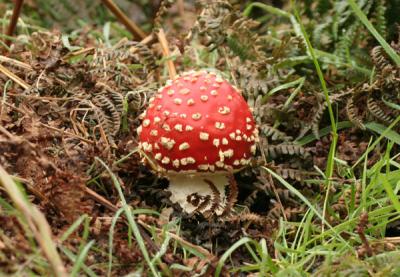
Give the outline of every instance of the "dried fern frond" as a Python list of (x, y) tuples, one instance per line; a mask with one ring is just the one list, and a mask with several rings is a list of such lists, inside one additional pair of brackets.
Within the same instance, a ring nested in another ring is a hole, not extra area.
[(196, 207), (198, 207), (191, 213), (194, 214), (203, 214), (208, 205), (210, 204), (212, 200), (210, 195), (202, 196), (201, 196), (196, 193), (190, 195), (188, 195), (186, 200), (189, 203)]
[(227, 195), (226, 205), (223, 212), (222, 213), (223, 216), (225, 216), (229, 214), (233, 208), (237, 200), (237, 198), (239, 191), (236, 181), (233, 176), (232, 174), (229, 178), (229, 186), (227, 186), (228, 191), (229, 192), (225, 194)]
[(116, 108), (113, 104), (111, 100), (104, 95), (97, 95), (91, 100), (98, 109), (99, 114), (101, 114), (100, 118), (99, 116), (100, 123), (105, 131), (107, 132), (107, 134), (112, 136), (116, 134), (118, 132), (121, 121), (121, 117), (120, 119), (121, 114)]
[(381, 107), (379, 102), (370, 94), (369, 93), (367, 100), (367, 106), (369, 111), (373, 116), (382, 121), (388, 124), (390, 124), (394, 119), (391, 115), (383, 109)]
[(302, 170), (298, 170), (290, 168), (287, 168), (277, 167), (275, 170), (279, 175), (285, 179), (290, 179), (300, 181), (302, 181), (304, 177), (304, 173)]
[(258, 34), (252, 30), (257, 27), (259, 23), (255, 21), (248, 18), (241, 17), (234, 21), (228, 30), (227, 43), (228, 46), (233, 55), (240, 58), (243, 61), (250, 60), (261, 66), (256, 66), (259, 68), (263, 66), (266, 62), (266, 57), (264, 52), (260, 50), (262, 46), (261, 40)]
[(210, 3), (204, 3), (202, 12), (201, 12), (195, 25), (195, 28), (200, 36), (203, 44), (208, 47), (209, 51), (211, 51), (222, 45), (226, 39), (226, 33), (225, 31), (230, 24), (231, 18), (233, 15), (232, 11), (233, 7), (228, 1), (213, 1)]
[(97, 117), (99, 123), (103, 129), (110, 140), (116, 135), (120, 128), (123, 111), (123, 95), (115, 91), (109, 87), (104, 84), (102, 91), (92, 97), (91, 101), (93, 104), (95, 113)]
[[(305, 212), (305, 208), (304, 206), (300, 206), (298, 207), (291, 207), (285, 208), (284, 213), (285, 213), (284, 217), (288, 219), (286, 220), (296, 220), (297, 217)], [(267, 218), (269, 219), (278, 220), (283, 216), (281, 207), (280, 207), (277, 202), (272, 209), (268, 212)]]
[(349, 98), (346, 104), (346, 112), (349, 119), (354, 125), (363, 130), (365, 130), (365, 126), (363, 125), (363, 121), (361, 117), (358, 114), (356, 109), (354, 105), (353, 97), (349, 97)]
[(140, 42), (131, 42), (131, 44), (130, 45), (134, 47), (134, 53), (132, 54), (139, 62), (145, 66), (146, 72), (150, 72), (154, 70), (158, 67), (157, 62), (157, 57), (153, 51), (147, 45)]
[(120, 86), (127, 87), (143, 83), (143, 80), (151, 80), (152, 72), (158, 67), (157, 62), (157, 54), (146, 45), (139, 42), (131, 42), (127, 41), (117, 45), (116, 47), (104, 48), (100, 48), (96, 49), (92, 62), (90, 64), (90, 68), (89, 73), (106, 82), (110, 80), (116, 81)]
[(289, 136), (283, 132), (267, 124), (262, 124), (259, 128), (262, 134), (269, 138), (273, 141), (278, 141), (278, 140), (286, 142), (291, 141), (294, 139), (290, 136)]
[(234, 215), (226, 219), (225, 221), (232, 222), (249, 222), (253, 223), (260, 224), (264, 223), (266, 220), (267, 219), (257, 214), (249, 212), (243, 212), (237, 215)]
[(151, 84), (146, 84), (142, 86), (138, 87), (131, 91), (128, 91), (125, 96), (125, 100), (128, 105), (130, 111), (137, 113), (138, 112), (143, 110), (148, 103), (149, 99), (154, 96), (155, 92), (156, 94), (157, 88), (156, 90), (157, 84), (155, 83), (149, 83)]
[(168, 12), (169, 8), (173, 5), (175, 1), (173, 0), (162, 0), (160, 3), (159, 8), (155, 16), (154, 20), (154, 24), (153, 33), (157, 33), (162, 24), (162, 17)]
[(311, 124), (310, 124), (314, 135), (318, 138), (320, 137), (319, 134), (319, 124), (321, 119), (324, 112), (327, 107), (327, 103), (325, 102), (321, 103), (319, 103), (319, 104), (315, 112), (314, 111), (314, 116), (312, 117)]
[(393, 66), (391, 61), (387, 56), (382, 46), (375, 46), (371, 51), (371, 57), (376, 67), (379, 72), (387, 71), (388, 69), (392, 69)]
[(204, 178), (204, 182), (208, 184), (209, 187), (212, 192), (212, 200), (211, 205), (209, 209), (203, 213), (206, 219), (207, 218), (208, 218), (218, 210), (221, 204), (220, 198), (221, 200), (221, 195), (219, 191), (212, 181), (205, 179)]
[(294, 144), (290, 144), (280, 143), (282, 144), (274, 145), (268, 145), (266, 149), (267, 153), (268, 156), (273, 159), (277, 157), (279, 156), (277, 155), (295, 155), (303, 157), (307, 157), (308, 153), (302, 146)]
[(243, 63), (238, 60), (234, 60), (236, 65), (234, 71), (235, 77), (238, 81), (238, 86), (243, 89), (244, 95), (247, 97), (252, 96), (256, 98), (260, 95), (265, 95), (268, 91), (274, 87), (278, 86), (279, 82), (277, 77), (269, 73), (266, 66), (265, 71), (256, 70), (258, 69), (252, 62), (248, 61)]

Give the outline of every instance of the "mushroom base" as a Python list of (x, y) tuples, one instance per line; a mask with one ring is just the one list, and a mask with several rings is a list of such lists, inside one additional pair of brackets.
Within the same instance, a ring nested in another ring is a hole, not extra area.
[(218, 174), (214, 173), (212, 174), (196, 175), (178, 174), (169, 176), (170, 183), (168, 189), (172, 194), (170, 198), (171, 201), (180, 205), (185, 212), (190, 213), (196, 212), (205, 213), (216, 213), (217, 215), (221, 215), (226, 205), (226, 200), (225, 187), (229, 184), (229, 180), (226, 174)]

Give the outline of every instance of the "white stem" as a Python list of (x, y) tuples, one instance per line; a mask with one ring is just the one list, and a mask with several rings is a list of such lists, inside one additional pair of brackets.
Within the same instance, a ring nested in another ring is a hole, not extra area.
[(198, 206), (194, 206), (193, 203), (188, 202), (188, 196), (192, 196), (192, 199), (200, 196), (203, 200), (200, 201), (201, 204), (206, 198), (210, 199), (208, 204), (200, 212), (210, 211), (215, 196), (209, 184), (204, 180), (207, 180), (211, 182), (219, 192), (219, 201), (218, 199), (219, 206), (216, 210), (212, 211), (218, 214), (222, 213), (226, 205), (226, 201), (225, 188), (229, 182), (227, 175), (222, 173), (215, 173), (213, 174), (198, 175), (178, 174), (169, 176), (170, 185), (169, 185), (168, 189), (172, 194), (170, 199), (172, 202), (180, 204), (184, 211), (188, 213), (191, 213), (196, 210)]

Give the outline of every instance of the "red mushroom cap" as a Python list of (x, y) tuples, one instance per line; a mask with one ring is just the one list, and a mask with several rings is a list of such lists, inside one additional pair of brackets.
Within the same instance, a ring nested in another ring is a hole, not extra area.
[(258, 139), (258, 133), (253, 116), (246, 102), (237, 89), (219, 76), (214, 73), (201, 72), (187, 72), (171, 81), (161, 88), (155, 98), (150, 100), (149, 107), (142, 117), (143, 121), (138, 130), (140, 137), (140, 149), (160, 168), (156, 170), (171, 172), (208, 172), (234, 170), (242, 168), (247, 165), (255, 152)]

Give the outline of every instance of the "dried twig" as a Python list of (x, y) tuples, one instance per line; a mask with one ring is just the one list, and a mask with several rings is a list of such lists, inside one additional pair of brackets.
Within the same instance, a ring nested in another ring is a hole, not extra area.
[(6, 68), (0, 64), (0, 72), (7, 76), (9, 78), (16, 82), (18, 84), (26, 90), (28, 90), (32, 87), (29, 85), (24, 81), (12, 72), (10, 71)]
[(177, 74), (176, 71), (174, 64), (172, 60), (168, 59), (170, 57), (170, 53), (166, 36), (162, 28), (160, 28), (157, 34), (157, 36), (161, 46), (164, 58), (168, 58), (166, 62), (168, 67), (169, 74), (171, 79), (174, 79)]
[[(16, 0), (9, 26), (8, 27), (6, 34), (7, 36), (11, 37), (13, 34), (17, 25), (18, 19), (22, 8), (23, 2), (23, 0)], [(6, 45), (9, 46), (11, 42), (10, 38), (6, 40)]]
[(101, 204), (110, 210), (114, 212), (116, 212), (118, 211), (118, 207), (114, 205), (108, 200), (91, 189), (87, 187), (85, 189), (85, 193), (94, 200)]
[[(149, 35), (140, 41), (140, 44), (145, 45), (150, 43), (154, 39), (153, 34), (151, 34)], [(133, 46), (128, 50), (132, 53), (135, 53), (138, 49), (137, 47)]]
[(61, 129), (56, 128), (43, 123), (40, 123), (41, 125), (45, 127), (61, 133), (66, 135), (69, 136), (76, 138), (91, 144), (93, 144), (95, 143), (91, 140), (87, 139), (75, 134), (65, 131)]
[(86, 54), (94, 51), (95, 49), (95, 47), (86, 47), (88, 48), (84, 48), (73, 52), (70, 52), (64, 56), (62, 57), (63, 61), (67, 61), (69, 58), (74, 57), (80, 55)]
[(267, 175), (268, 181), (271, 185), (276, 198), (280, 208), (282, 212), (282, 215), (285, 221), (288, 221), (285, 211), (285, 209), (283, 205), (278, 192), (275, 185), (272, 177), (271, 174), (269, 174)]
[(185, 13), (184, 0), (178, 0), (177, 3), (180, 16), (183, 17)]
[(117, 18), (134, 36), (140, 39), (144, 39), (147, 35), (141, 30), (139, 26), (138, 26), (127, 17), (115, 3), (111, 0), (102, 0), (102, 1), (106, 6)]
[(12, 65), (18, 67), (28, 70), (32, 70), (32, 66), (28, 64), (11, 58), (1, 55), (0, 56), (0, 62), (4, 62)]

